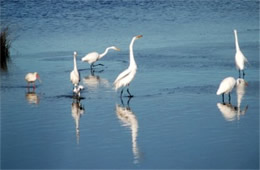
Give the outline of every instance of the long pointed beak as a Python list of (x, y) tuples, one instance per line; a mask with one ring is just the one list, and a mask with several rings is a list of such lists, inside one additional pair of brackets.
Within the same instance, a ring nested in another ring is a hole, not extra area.
[(36, 78), (38, 79), (41, 84), (42, 82), (39, 76)]
[(120, 51), (120, 49), (118, 48), (114, 49), (117, 51)]

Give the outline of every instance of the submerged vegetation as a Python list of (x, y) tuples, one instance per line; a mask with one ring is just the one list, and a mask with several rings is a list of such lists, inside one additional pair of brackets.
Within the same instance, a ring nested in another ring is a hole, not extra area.
[(8, 27), (3, 27), (5, 28), (1, 28), (0, 42), (1, 50), (1, 70), (6, 71), (8, 70), (8, 66), (7, 64), (10, 60), (10, 52), (9, 50), (11, 45), (10, 41), (8, 37)]

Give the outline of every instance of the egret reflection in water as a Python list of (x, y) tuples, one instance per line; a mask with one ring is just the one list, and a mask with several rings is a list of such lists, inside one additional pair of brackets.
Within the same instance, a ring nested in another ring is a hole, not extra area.
[[(86, 86), (87, 84), (88, 89), (95, 90), (100, 86), (102, 86), (108, 88), (109, 88), (109, 81), (106, 79), (99, 77), (101, 76), (95, 75), (95, 71), (91, 70), (91, 74), (85, 77), (84, 76), (83, 82)], [(100, 72), (102, 72), (101, 70)]]
[(237, 106), (234, 106), (230, 103), (217, 103), (217, 106), (225, 119), (225, 120), (230, 121), (232, 121), (236, 119), (236, 117), (238, 121), (239, 120), (241, 115), (245, 115), (245, 114), (248, 109), (248, 105), (246, 105), (242, 110), (241, 107), (242, 100), (244, 96), (246, 91), (246, 86), (247, 88), (248, 84), (244, 79), (240, 78), (237, 81), (236, 87), (237, 101)]
[(37, 94), (34, 89), (31, 91), (30, 91), (29, 87), (28, 90), (25, 96), (27, 100), (28, 103), (31, 104), (39, 104), (40, 100), (39, 96)]
[(116, 104), (116, 112), (118, 119), (122, 122), (122, 126), (126, 126), (130, 128), (131, 132), (132, 140), (132, 150), (134, 157), (134, 163), (139, 163), (140, 154), (139, 151), (137, 143), (138, 129), (138, 122), (137, 118), (131, 109), (129, 105), (131, 98), (128, 98), (127, 106), (125, 107), (123, 102), (121, 99), (122, 105), (121, 107), (119, 104)]
[(80, 100), (79, 98), (74, 98), (71, 106), (71, 112), (72, 116), (75, 121), (76, 135), (77, 139), (77, 143), (79, 143), (80, 131), (80, 121), (81, 115), (83, 115), (85, 111), (84, 107), (81, 105)]

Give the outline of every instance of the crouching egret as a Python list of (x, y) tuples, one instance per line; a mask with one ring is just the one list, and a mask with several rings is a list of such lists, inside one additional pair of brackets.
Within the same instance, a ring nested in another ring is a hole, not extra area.
[[(135, 41), (136, 40), (142, 37), (142, 35), (138, 35), (138, 36), (133, 37), (129, 46), (130, 55), (129, 56), (130, 63), (128, 68), (118, 75), (118, 76), (114, 82), (115, 90), (116, 90), (122, 87), (128, 86), (127, 91), (129, 95), (129, 97), (133, 97), (129, 91), (129, 85), (134, 78), (137, 70), (137, 66), (134, 58), (133, 49), (133, 45)], [(121, 94), (120, 97), (122, 97), (123, 92), (124, 88), (121, 90)]]
[(73, 62), (74, 60), (74, 68), (71, 72), (70, 75), (70, 79), (72, 83), (74, 86), (74, 91), (75, 89), (78, 85), (78, 84), (80, 81), (80, 74), (77, 68), (76, 58), (77, 54), (76, 50), (74, 53), (73, 60), (74, 58)]
[(79, 96), (80, 96), (81, 89), (82, 90), (85, 88), (81, 85), (77, 86), (79, 87), (74, 88), (73, 92)]
[(244, 55), (240, 49), (238, 41), (237, 30), (234, 30), (235, 40), (236, 51), (235, 58), (236, 68), (238, 69), (239, 73), (239, 78), (241, 77), (240, 75), (240, 71), (243, 71), (243, 78), (245, 74), (244, 71), (245, 67), (245, 63), (249, 62), (248, 61), (246, 57)]
[[(117, 50), (115, 51), (120, 51), (120, 49), (114, 46), (112, 46), (107, 48), (106, 49), (104, 52), (105, 53), (100, 54), (96, 52), (92, 52), (85, 55), (81, 60), (84, 62), (88, 62), (90, 65), (91, 71), (93, 67), (95, 62), (99, 60), (107, 54), (110, 49)], [(103, 64), (98, 64), (101, 65)]]
[(33, 88), (35, 88), (35, 82), (38, 78), (39, 82), (41, 82), (39, 75), (37, 72), (33, 72), (35, 73), (27, 73), (25, 77), (25, 79), (27, 82), (27, 86), (29, 89), (29, 84), (32, 83), (33, 84)]
[(230, 94), (233, 89), (235, 85), (239, 83), (240, 79), (234, 80), (236, 79), (232, 77), (228, 77), (222, 80), (216, 93), (217, 95), (221, 95), (222, 93), (222, 100), (224, 104), (224, 94), (228, 94), (229, 96), (229, 104), (231, 100), (231, 96)]

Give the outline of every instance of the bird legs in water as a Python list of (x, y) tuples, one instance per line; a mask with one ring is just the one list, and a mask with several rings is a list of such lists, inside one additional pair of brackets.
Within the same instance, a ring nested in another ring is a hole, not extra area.
[[(222, 95), (222, 103), (225, 104), (224, 99), (224, 92)], [(228, 96), (229, 94), (229, 105), (231, 102), (231, 94), (229, 92)]]
[(100, 66), (98, 65), (105, 66), (102, 64), (96, 64), (95, 66), (93, 62), (90, 67), (92, 71), (93, 67)]
[[(241, 78), (241, 70), (239, 68), (238, 72), (239, 70), (239, 78)], [(243, 74), (243, 80), (245, 75), (244, 71), (245, 70), (242, 70)]]
[[(128, 92), (129, 96), (126, 96), (130, 98), (134, 97), (130, 92), (128, 87), (127, 90), (127, 94)], [(120, 94), (120, 98), (122, 98), (123, 90), (125, 89), (122, 89)]]

